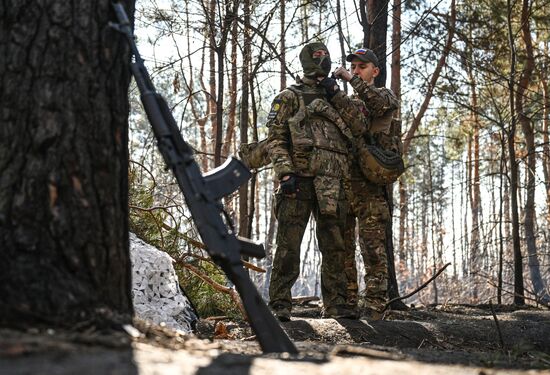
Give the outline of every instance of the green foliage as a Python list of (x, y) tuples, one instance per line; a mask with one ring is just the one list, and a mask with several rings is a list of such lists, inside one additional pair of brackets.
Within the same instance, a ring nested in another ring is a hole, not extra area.
[[(172, 217), (166, 208), (159, 206), (155, 208), (155, 184), (141, 177), (134, 167), (129, 169), (129, 226), (131, 231), (144, 241), (167, 253), (175, 259), (181, 258), (182, 248), (188, 247), (185, 240), (176, 227), (167, 229), (163, 224)], [(177, 262), (175, 268), (181, 287), (195, 307), (200, 317), (205, 317), (219, 315), (225, 315), (234, 318), (242, 318), (237, 307), (229, 295), (218, 291)], [(207, 261), (199, 261), (195, 258), (188, 263), (220, 285), (227, 285), (226, 277), (218, 267)]]
[[(193, 304), (201, 317), (218, 316), (223, 315), (228, 316), (233, 319), (242, 319), (240, 312), (231, 298), (228, 294), (217, 291), (210, 285), (182, 266), (176, 266), (176, 270), (182, 287)], [(201, 261), (189, 262), (195, 267), (199, 269), (210, 278), (219, 284), (226, 285), (226, 278), (222, 271), (216, 266), (209, 262)]]

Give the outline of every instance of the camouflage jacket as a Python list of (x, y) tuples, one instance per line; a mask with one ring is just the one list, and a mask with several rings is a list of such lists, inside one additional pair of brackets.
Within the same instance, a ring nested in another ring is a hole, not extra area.
[(279, 179), (288, 174), (313, 178), (316, 194), (321, 211), (330, 214), (335, 208), (335, 202), (338, 198), (342, 181), (349, 177), (349, 152), (356, 129), (352, 131), (342, 119), (332, 105), (326, 101), (324, 89), (317, 85), (316, 81), (305, 78), (294, 85), (282, 91), (273, 100), (267, 123), (268, 129), (268, 135), (267, 146), (275, 174)]
[(381, 132), (388, 133), (390, 129), (392, 119), (399, 106), (399, 102), (392, 91), (384, 87), (378, 88), (365, 82), (358, 76), (354, 76), (349, 82), (357, 94), (352, 98), (361, 100), (360, 105), (369, 122), (369, 130), (372, 134)]
[[(377, 88), (364, 82), (360, 77), (355, 76), (349, 81), (357, 94), (349, 97), (343, 92), (338, 93), (333, 99), (332, 103), (346, 123), (353, 124), (357, 127), (359, 122), (363, 122), (367, 131), (372, 135), (389, 132), (394, 114), (398, 107), (399, 103), (392, 91), (386, 88)], [(359, 155), (355, 152), (351, 154), (350, 163), (350, 174), (352, 180), (364, 180), (364, 177), (360, 170), (357, 156)], [(354, 134), (354, 136), (357, 140), (358, 135)]]

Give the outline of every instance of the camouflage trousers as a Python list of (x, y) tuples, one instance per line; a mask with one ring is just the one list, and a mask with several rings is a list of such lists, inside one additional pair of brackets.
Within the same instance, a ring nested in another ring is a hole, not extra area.
[(314, 188), (312, 179), (300, 179), (298, 183), (299, 192), (296, 197), (286, 196), (278, 192), (275, 196), (275, 213), (278, 224), (275, 252), (269, 290), (270, 306), (275, 309), (291, 309), (291, 289), (300, 274), (300, 248), (302, 240), (309, 218), (312, 212), (316, 221), (316, 235), (322, 256), (321, 273), (321, 286), (322, 298), (325, 310), (345, 308), (346, 290), (347, 279), (344, 275), (344, 241), (342, 236), (347, 212), (347, 205), (342, 188), (337, 205), (336, 215), (327, 215), (320, 212)]
[(356, 240), (356, 227), (358, 224), (359, 240), (361, 254), (365, 267), (365, 297), (367, 306), (371, 303), (375, 309), (387, 299), (388, 279), (386, 247), (386, 229), (387, 221), (390, 220), (389, 208), (384, 191), (385, 187), (373, 184), (364, 180), (355, 181), (351, 182), (351, 195), (350, 210), (347, 217), (344, 236), (346, 249), (345, 258), (345, 271), (347, 279), (347, 303), (349, 308), (356, 308), (358, 301), (358, 295), (357, 272), (355, 258)]

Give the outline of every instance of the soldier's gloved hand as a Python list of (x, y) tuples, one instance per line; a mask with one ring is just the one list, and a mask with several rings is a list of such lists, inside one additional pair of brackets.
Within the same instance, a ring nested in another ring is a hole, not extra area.
[(333, 74), (337, 79), (341, 79), (348, 82), (353, 78), (353, 75), (345, 68), (341, 66), (335, 70)]
[(319, 83), (319, 85), (325, 88), (326, 92), (327, 99), (332, 99), (340, 90), (340, 89), (337, 82), (334, 78), (330, 77), (324, 77)]
[(281, 180), (279, 185), (282, 193), (286, 195), (289, 195), (294, 194), (298, 191), (297, 186), (296, 176), (292, 174), (288, 175), (285, 175)]

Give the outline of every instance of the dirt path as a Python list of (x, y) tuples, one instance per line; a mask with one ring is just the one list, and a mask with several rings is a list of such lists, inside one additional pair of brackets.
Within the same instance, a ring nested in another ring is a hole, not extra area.
[(407, 373), (411, 374), (550, 374), (550, 312), (532, 309), (526, 310), (496, 309), (504, 345), (502, 349), (495, 321), (489, 309), (475, 307), (453, 306), (437, 309), (403, 312), (390, 312), (380, 321), (317, 319), (318, 310), (304, 305), (295, 312), (302, 316), (282, 325), (296, 343), (301, 354), (293, 357), (283, 354), (262, 355), (247, 325), (223, 321), (201, 321), (198, 327), (199, 338), (180, 335), (174, 332), (140, 322), (135, 323), (139, 331), (117, 332), (96, 332), (92, 330), (85, 333), (61, 332), (49, 330), (24, 332), (0, 329), (0, 375), (45, 374), (141, 374), (221, 374), (225, 375), (236, 374), (377, 374)]

